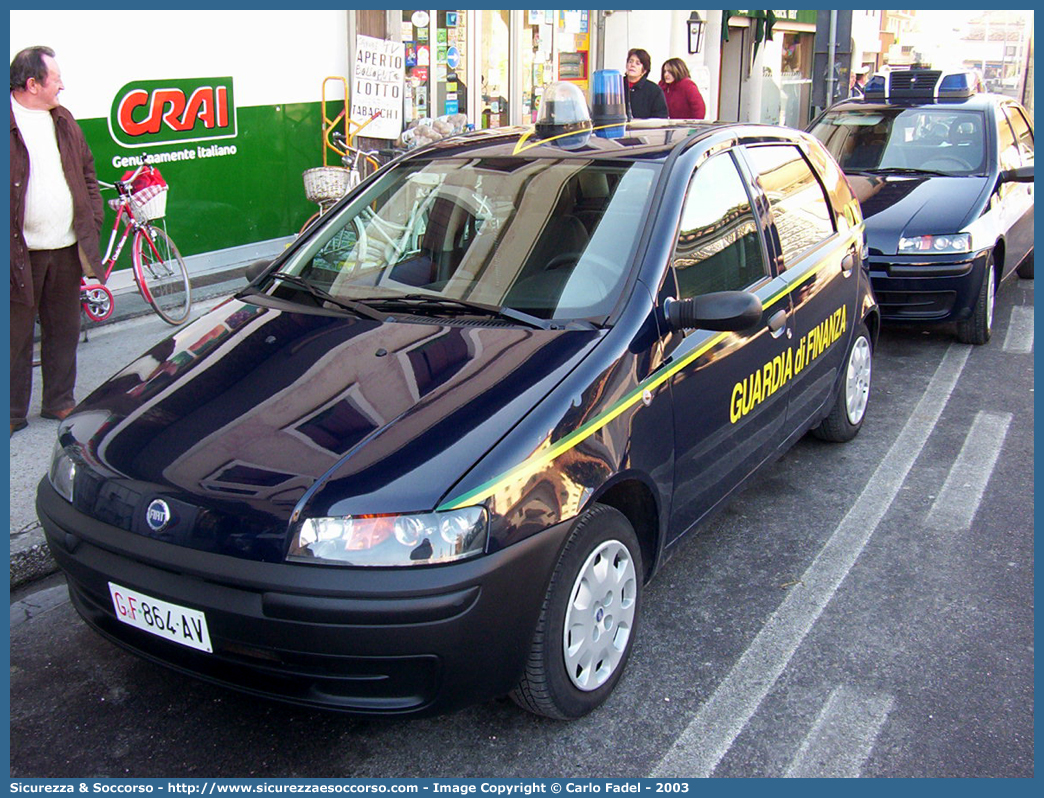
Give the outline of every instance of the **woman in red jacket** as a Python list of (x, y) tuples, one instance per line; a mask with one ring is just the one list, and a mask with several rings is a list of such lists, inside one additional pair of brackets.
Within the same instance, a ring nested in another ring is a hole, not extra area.
[(699, 90), (692, 80), (687, 66), (681, 58), (672, 58), (665, 61), (661, 69), (661, 79), (659, 85), (665, 95), (670, 119), (704, 119), (706, 112), (705, 103)]

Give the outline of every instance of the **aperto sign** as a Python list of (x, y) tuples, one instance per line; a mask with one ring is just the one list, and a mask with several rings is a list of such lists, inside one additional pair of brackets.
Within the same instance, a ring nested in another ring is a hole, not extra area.
[(108, 122), (113, 141), (125, 147), (147, 147), (235, 137), (237, 133), (232, 76), (203, 78), (139, 81), (128, 83), (118, 91), (113, 101)]

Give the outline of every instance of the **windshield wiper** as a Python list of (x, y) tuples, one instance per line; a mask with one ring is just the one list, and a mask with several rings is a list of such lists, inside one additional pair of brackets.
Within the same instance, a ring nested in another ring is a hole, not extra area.
[(939, 176), (952, 176), (951, 174), (934, 170), (904, 167), (886, 167), (882, 168), (868, 168), (857, 171), (874, 174), (910, 174)]
[(359, 298), (354, 301), (372, 307), (405, 312), (416, 311), (420, 312), (436, 310), (443, 314), (472, 315), (480, 315), (508, 320), (538, 329), (552, 329), (552, 323), (517, 310), (458, 299), (422, 294), (409, 294), (400, 296)]
[(367, 318), (382, 322), (386, 320), (388, 314), (380, 313), (365, 305), (349, 300), (337, 298), (299, 275), (281, 271), (277, 271), (267, 275), (267, 279), (277, 279), (301, 289), (315, 298), (324, 302), (328, 302), (342, 309), (350, 311)]

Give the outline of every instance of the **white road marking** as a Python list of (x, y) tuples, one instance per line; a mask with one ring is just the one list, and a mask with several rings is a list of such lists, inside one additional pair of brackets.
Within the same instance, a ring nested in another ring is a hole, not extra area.
[(842, 685), (834, 689), (784, 775), (789, 778), (854, 778), (860, 776), (862, 767), (868, 758), (878, 735), (894, 703), (893, 697), (889, 695), (862, 694), (856, 689)]
[(1032, 306), (1015, 305), (1012, 309), (1012, 313), (1003, 345), (1003, 350), (1007, 352), (1027, 354), (1033, 352), (1034, 334), (1034, 311)]
[(927, 527), (938, 530), (964, 530), (970, 528), (994, 469), (1008, 429), (1013, 417), (1006, 413), (1002, 414), (980, 411), (976, 416), (963, 446), (928, 514)]
[(655, 777), (710, 777), (771, 688), (855, 562), (895, 498), (954, 389), (972, 348), (951, 345), (910, 417), (861, 494), (795, 587), (787, 596), (666, 754), (649, 775)]

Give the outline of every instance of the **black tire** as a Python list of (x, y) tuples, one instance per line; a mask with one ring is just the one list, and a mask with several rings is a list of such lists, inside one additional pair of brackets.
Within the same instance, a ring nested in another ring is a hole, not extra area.
[(977, 301), (969, 319), (957, 322), (957, 337), (960, 342), (975, 345), (984, 345), (991, 339), (996, 286), (994, 262), (992, 252), (987, 259), (985, 272)]
[(834, 400), (833, 406), (825, 419), (811, 431), (815, 436), (823, 440), (834, 442), (845, 442), (854, 438), (858, 433), (865, 419), (872, 377), (872, 345), (869, 331), (865, 324), (860, 323), (845, 359), (844, 368)]
[[(510, 696), (521, 707), (533, 713), (557, 719), (575, 719), (590, 713), (608, 698), (622, 675), (635, 638), (640, 609), (643, 570), (639, 543), (629, 520), (615, 508), (596, 504), (578, 518), (552, 575), (522, 678)], [(573, 620), (567, 645), (566, 626), (567, 616)]]
[(1032, 250), (1019, 265), (1017, 268), (1018, 277), (1024, 279), (1034, 279), (1034, 253)]
[(175, 244), (161, 227), (150, 226), (136, 232), (132, 251), (135, 277), (138, 283), (139, 290), (146, 301), (163, 320), (172, 325), (180, 325), (188, 318), (191, 307), (191, 290), (187, 267)]

